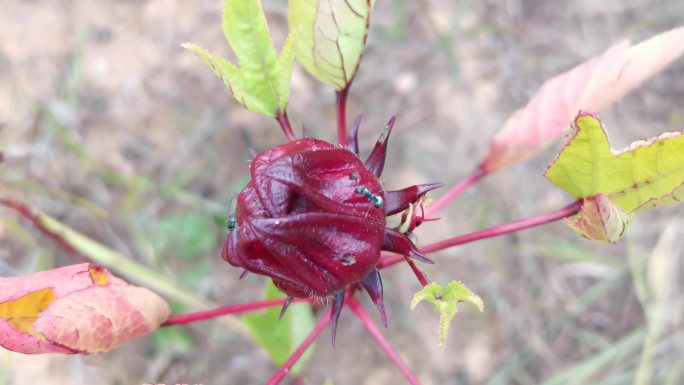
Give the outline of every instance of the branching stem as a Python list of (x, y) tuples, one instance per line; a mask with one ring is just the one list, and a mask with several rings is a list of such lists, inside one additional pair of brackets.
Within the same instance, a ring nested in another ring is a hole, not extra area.
[(375, 340), (379, 346), (383, 349), (393, 363), (400, 371), (411, 385), (420, 385), (420, 383), (416, 376), (414, 375), (385, 338), (358, 301), (351, 295), (346, 298), (346, 304), (355, 314), (363, 324), (369, 333)]
[[(437, 251), (483, 239), (495, 237), (501, 235), (515, 232), (545, 224), (575, 215), (581, 210), (582, 204), (582, 200), (578, 200), (560, 209), (528, 218), (482, 230), (458, 236), (434, 243), (421, 248), (421, 252), (428, 253)], [(379, 264), (379, 268), (386, 268), (402, 261), (405, 257), (398, 255), (392, 255), (383, 258)]]

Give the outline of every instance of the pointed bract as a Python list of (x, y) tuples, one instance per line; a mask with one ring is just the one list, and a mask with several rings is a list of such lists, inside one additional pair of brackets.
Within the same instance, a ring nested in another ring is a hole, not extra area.
[(428, 184), (416, 185), (405, 188), (401, 190), (389, 191), (385, 191), (385, 215), (388, 216), (401, 212), (407, 209), (410, 203), (414, 203), (420, 196), (432, 190), (442, 187), (444, 185), (440, 183), (430, 183)]
[(349, 131), (347, 141), (347, 148), (351, 151), (358, 155), (359, 155), (358, 134), (359, 129), (361, 121), (363, 117), (363, 114), (360, 114), (355, 120), (352, 126)]
[(396, 115), (393, 115), (389, 121), (385, 129), (378, 139), (371, 153), (365, 163), (366, 169), (378, 177), (381, 176), (384, 166), (388, 141), (393, 127), (396, 120)]
[(285, 314), (287, 310), (293, 299), (293, 297), (288, 295), (286, 298), (282, 308), (279, 314), (278, 320), (279, 319), (280, 321)]
[(336, 339), (336, 332), (337, 324), (341, 311), (344, 301), (345, 293), (344, 289), (335, 294), (332, 301), (331, 322), (331, 328), (332, 344), (334, 348)]
[(397, 231), (386, 227), (384, 239), (380, 248), (383, 250), (392, 252), (406, 256), (428, 264), (433, 264), (434, 262), (418, 250), (411, 240), (404, 235)]
[(365, 288), (380, 314), (382, 322), (385, 328), (387, 328), (387, 320), (383, 296), (383, 286), (381, 276), (377, 268), (375, 268), (367, 275), (361, 280), (361, 285)]

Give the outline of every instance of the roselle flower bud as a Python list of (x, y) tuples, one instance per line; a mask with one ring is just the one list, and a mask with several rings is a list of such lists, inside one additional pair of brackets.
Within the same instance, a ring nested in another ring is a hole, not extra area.
[(386, 227), (386, 216), (401, 212), (425, 193), (441, 185), (437, 184), (414, 186), (398, 191), (385, 191), (378, 179), (383, 169), (387, 142), (394, 121), (393, 117), (365, 164), (359, 159), (356, 147), (356, 129), (352, 129), (351, 150), (315, 138), (306, 138), (275, 147), (255, 157), (251, 164), (251, 182), (237, 195), (237, 206), (222, 253), (223, 258), (232, 265), (252, 272), (270, 277), (277, 288), (288, 295), (288, 302), (293, 297), (333, 297), (333, 330), (342, 305), (346, 287), (359, 284), (367, 290), (386, 324), (380, 275), (376, 268), (382, 250), (397, 252), (425, 262), (432, 262), (421, 254), (410, 240), (399, 232)]

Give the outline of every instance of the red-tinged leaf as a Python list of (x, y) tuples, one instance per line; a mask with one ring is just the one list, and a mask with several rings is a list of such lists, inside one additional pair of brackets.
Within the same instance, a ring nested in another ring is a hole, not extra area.
[(556, 140), (562, 138), (566, 133), (574, 117), (580, 110), (599, 111), (610, 106), (648, 79), (662, 70), (684, 53), (684, 26), (665, 32), (631, 47), (627, 41), (616, 45), (603, 54), (545, 82), (535, 97), (524, 107), (516, 111), (508, 120), (492, 142), (489, 152), (480, 167), (489, 173), (530, 158)]
[(569, 227), (582, 236), (588, 239), (601, 242), (608, 242), (613, 243), (618, 241), (625, 232), (632, 215), (626, 213), (618, 206), (612, 202), (609, 197), (603, 194), (597, 195), (583, 199), (583, 203), (581, 211), (577, 215), (563, 220)]
[(9, 350), (27, 354), (52, 353), (77, 353), (86, 354), (106, 352), (113, 349), (123, 342), (155, 330), (169, 317), (170, 309), (164, 300), (149, 290), (129, 284), (95, 264), (84, 263), (37, 273), (23, 277), (0, 277), (0, 345)]

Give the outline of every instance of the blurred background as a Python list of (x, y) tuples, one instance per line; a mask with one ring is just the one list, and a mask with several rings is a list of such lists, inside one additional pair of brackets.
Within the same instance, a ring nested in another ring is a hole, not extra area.
[[(199, 59), (179, 47), (190, 40), (226, 57), (233, 57), (220, 29), (221, 0), (71, 1), (3, 0), (0, 6), (0, 149), (7, 159), (0, 165), (0, 193), (21, 199), (121, 253), (165, 274), (183, 287), (223, 305), (261, 299), (265, 278), (252, 275), (238, 282), (239, 272), (219, 258), (230, 197), (248, 181), (249, 147), (261, 152), (285, 140), (274, 120), (248, 112), (233, 100), (224, 86)], [(389, 327), (384, 334), (424, 384), (684, 384), (684, 205), (655, 209), (635, 219), (626, 237), (615, 245), (598, 245), (581, 239), (560, 223), (436, 253), (436, 265), (423, 267), (431, 279), (443, 283), (458, 278), (483, 298), (487, 309), (481, 315), (465, 304), (455, 319), (444, 350), (437, 347), (437, 316), (426, 303), (411, 311), (408, 304), (420, 286), (408, 267), (402, 264), (383, 272)], [(485, 154), (490, 140), (510, 113), (527, 102), (543, 81), (629, 37), (634, 43), (683, 23), (684, 4), (679, 0), (571, 1), (505, 0), (501, 1), (377, 0), (367, 50), (351, 92), (347, 119), (365, 113), (359, 141), (365, 155), (391, 115), (399, 112), (382, 181), (388, 190), (437, 180), (451, 186), (464, 178)], [(0, 350), (0, 384), (137, 384), (148, 383), (263, 384), (277, 368), (264, 351), (230, 322), (209, 321), (141, 338), (107, 354), (95, 356), (25, 356)], [(561, 143), (533, 160), (501, 171), (470, 189), (441, 213), (441, 220), (424, 225), (417, 232), (421, 244), (552, 210), (569, 203), (571, 198), (542, 178), (546, 167)], [(684, 130), (684, 63), (682, 59), (602, 115), (615, 148), (664, 131)], [(393, 384), (405, 381), (347, 309), (341, 316), (336, 348), (331, 348), (329, 331), (324, 332), (301, 384)], [(83, 261), (64, 251), (18, 216), (0, 207), (0, 276), (20, 275)], [(297, 132), (304, 122), (313, 135), (331, 141), (335, 136), (334, 93), (296, 67), (288, 112)], [(263, 1), (278, 51), (288, 28), (286, 0)], [(377, 321), (372, 304), (363, 297), (363, 303)], [(175, 311), (191, 310), (175, 303)]]

